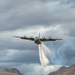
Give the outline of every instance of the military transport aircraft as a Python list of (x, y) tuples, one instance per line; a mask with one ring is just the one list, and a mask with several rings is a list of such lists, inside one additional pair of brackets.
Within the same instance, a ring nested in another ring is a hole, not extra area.
[(48, 41), (52, 41), (61, 40), (63, 39), (56, 39), (49, 37), (51, 38), (47, 38), (43, 37), (45, 38), (40, 38), (40, 34), (39, 33), (39, 37), (35, 37), (35, 39), (32, 35), (32, 37), (23, 36), (25, 37), (15, 36), (13, 36), (17, 38), (29, 40), (33, 41), (37, 44), (41, 44), (42, 40), (44, 42)]

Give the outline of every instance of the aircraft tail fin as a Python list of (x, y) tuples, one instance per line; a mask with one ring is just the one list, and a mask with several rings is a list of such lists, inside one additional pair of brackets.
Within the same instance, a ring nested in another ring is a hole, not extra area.
[(39, 39), (40, 37), (40, 32), (39, 34)]

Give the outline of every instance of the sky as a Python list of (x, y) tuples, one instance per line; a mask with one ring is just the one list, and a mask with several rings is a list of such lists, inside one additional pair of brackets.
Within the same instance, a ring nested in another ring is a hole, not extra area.
[[(1, 70), (7, 67), (14, 67), (19, 69), (19, 70), (27, 75), (37, 75), (41, 73), (49, 73), (53, 71), (58, 69), (61, 65), (66, 65), (71, 66), (69, 65), (75, 64), (75, 28), (75, 0), (0, 0), (0, 70)], [(46, 42), (45, 44), (53, 53), (51, 57), (50, 56), (50, 61), (54, 64), (48, 65), (46, 67), (42, 67), (40, 63), (39, 56), (39, 50), (38, 45), (31, 41), (23, 40), (12, 37), (15, 36), (22, 36), (26, 35), (29, 36), (33, 36), (35, 37), (39, 35), (39, 31), (41, 33), (41, 37), (48, 37), (59, 38), (63, 38), (63, 40), (62, 41), (50, 42)], [(57, 65), (59, 66), (56, 66)]]

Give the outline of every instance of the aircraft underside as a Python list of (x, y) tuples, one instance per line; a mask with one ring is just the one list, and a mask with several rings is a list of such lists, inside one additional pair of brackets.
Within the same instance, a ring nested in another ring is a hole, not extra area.
[(41, 42), (42, 41), (38, 40), (33, 41), (37, 44), (41, 44)]

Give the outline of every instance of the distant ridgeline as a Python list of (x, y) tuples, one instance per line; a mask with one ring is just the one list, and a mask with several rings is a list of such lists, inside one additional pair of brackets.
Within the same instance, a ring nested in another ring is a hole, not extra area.
[(25, 75), (23, 74), (18, 70), (15, 68), (5, 68), (4, 70), (0, 71), (0, 75)]
[(73, 65), (69, 67), (62, 66), (64, 67), (60, 67), (57, 71), (47, 74), (50, 75), (75, 75), (75, 65)]

